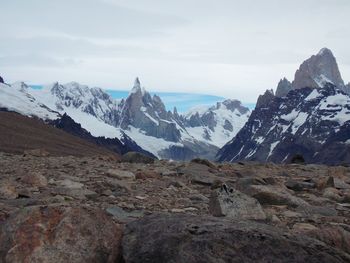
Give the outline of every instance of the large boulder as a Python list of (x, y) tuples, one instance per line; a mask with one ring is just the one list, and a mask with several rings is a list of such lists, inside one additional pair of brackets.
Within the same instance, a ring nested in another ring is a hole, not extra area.
[(349, 255), (331, 247), (320, 241), (300, 235), (291, 235), (270, 226), (251, 221), (234, 221), (223, 218), (217, 218), (205, 216), (195, 216), (183, 214), (155, 214), (127, 224), (123, 241), (123, 259), (128, 263), (148, 262), (157, 263), (170, 262), (174, 263), (179, 262), (194, 263), (205, 262), (209, 263), (214, 262), (302, 262), (349, 262)]
[(236, 219), (248, 219), (263, 220), (267, 218), (261, 206), (257, 200), (245, 194), (233, 189), (229, 189), (226, 185), (222, 185), (224, 186), (219, 190), (213, 191), (210, 199), (209, 206), (209, 210), (212, 215), (217, 216), (225, 216), (229, 218)]
[(4, 262), (8, 263), (13, 262), (71, 262), (75, 263), (96, 262), (116, 262), (121, 254), (119, 249), (122, 233), (121, 227), (117, 224), (103, 211), (99, 209), (83, 207), (71, 207), (57, 206), (41, 207), (37, 206), (35, 207), (25, 208), (12, 215), (4, 222), (0, 222), (0, 262)]

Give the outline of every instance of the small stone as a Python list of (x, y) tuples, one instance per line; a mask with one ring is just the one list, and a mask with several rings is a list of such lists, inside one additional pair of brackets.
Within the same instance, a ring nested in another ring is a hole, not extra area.
[(312, 182), (300, 182), (293, 180), (288, 180), (285, 184), (285, 186), (289, 189), (296, 191), (302, 191), (315, 188), (316, 186), (316, 184)]
[(281, 221), (277, 215), (272, 215), (271, 218), (271, 222), (277, 224), (281, 223)]
[(63, 187), (70, 189), (82, 189), (84, 185), (84, 184), (77, 182), (75, 182), (69, 179), (65, 179), (62, 181), (57, 182)]
[(0, 185), (0, 199), (16, 199), (18, 195), (17, 191), (16, 190), (15, 186), (9, 183), (0, 183), (3, 185)]
[(184, 213), (185, 211), (185, 209), (182, 209), (174, 208), (170, 210), (170, 212), (175, 213)]
[(164, 171), (166, 172), (162, 172), (161, 175), (163, 176), (174, 177), (179, 176), (178, 172), (174, 171)]
[(127, 171), (120, 170), (114, 169), (110, 169), (107, 171), (107, 175), (114, 177), (120, 180), (126, 179), (127, 180), (135, 180), (136, 178), (134, 173)]
[(299, 233), (303, 233), (315, 230), (317, 230), (317, 227), (311, 224), (307, 223), (298, 223), (294, 224), (292, 229), (294, 230), (292, 231)]
[(189, 199), (193, 201), (205, 202), (209, 202), (209, 198), (208, 198), (205, 196), (201, 194), (193, 194), (189, 196)]
[(135, 196), (136, 199), (143, 200), (147, 199), (147, 197), (143, 196)]
[(105, 190), (100, 194), (103, 196), (109, 196), (113, 195), (113, 192), (109, 189)]
[(183, 209), (187, 212), (191, 212), (198, 211), (198, 209), (194, 207), (187, 207)]
[(324, 190), (323, 194), (322, 196), (329, 199), (339, 202), (342, 201), (343, 198), (340, 195), (338, 190), (334, 188), (330, 187), (329, 187), (325, 189)]

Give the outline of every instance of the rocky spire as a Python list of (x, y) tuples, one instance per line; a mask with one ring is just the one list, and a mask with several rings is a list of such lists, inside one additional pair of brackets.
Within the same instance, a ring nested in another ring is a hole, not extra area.
[(257, 101), (256, 108), (258, 108), (266, 105), (270, 103), (269, 102), (273, 100), (273, 98), (275, 98), (273, 90), (272, 89), (270, 90), (266, 90), (264, 94), (259, 96)]
[(4, 81), (2, 77), (0, 75), (0, 83), (4, 83)]
[(341, 89), (345, 88), (344, 87), (344, 83), (341, 77), (337, 63), (335, 58), (332, 52), (328, 48), (324, 48), (316, 55), (312, 56), (301, 64), (300, 68), (296, 71), (294, 80), (291, 86), (295, 89), (298, 89), (307, 87), (314, 88), (323, 88), (326, 83), (331, 83)]
[(288, 79), (284, 78), (283, 79), (282, 78), (278, 84), (276, 91), (276, 96), (279, 97), (283, 97), (287, 95), (290, 90), (292, 90), (292, 84)]
[(141, 84), (140, 81), (138, 77), (137, 76), (134, 82), (134, 85), (130, 93), (132, 94), (135, 93), (141, 93), (143, 96), (146, 92), (145, 90), (142, 86), (141, 88)]
[(141, 85), (140, 81), (138, 77), (137, 76), (134, 82), (134, 87), (141, 87)]

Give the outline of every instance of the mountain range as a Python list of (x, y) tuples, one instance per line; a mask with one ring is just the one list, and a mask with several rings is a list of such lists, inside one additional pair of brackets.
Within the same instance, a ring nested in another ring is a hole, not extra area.
[[(172, 112), (166, 110), (165, 106), (159, 96), (155, 95), (151, 96), (141, 85), (137, 77), (127, 99), (115, 100), (103, 90), (99, 88), (93, 88), (73, 82), (63, 85), (56, 82), (39, 90), (33, 89), (22, 82), (11, 84), (0, 84), (0, 108), (16, 112), (28, 116), (34, 116), (57, 126), (57, 123), (67, 123), (67, 116), (76, 124), (80, 125), (85, 132), (81, 132), (74, 134), (81, 136), (87, 132), (93, 137), (108, 140), (116, 140), (114, 146), (119, 145), (117, 152), (122, 153), (129, 150), (139, 151), (160, 158), (179, 160), (187, 160), (197, 157), (213, 159), (217, 151), (221, 147), (236, 134), (248, 119), (250, 111), (237, 100), (226, 100), (211, 107), (202, 107), (190, 110), (187, 114), (179, 114), (175, 107)], [(70, 133), (74, 130), (67, 125), (60, 125)], [(99, 144), (106, 145), (109, 143), (99, 141)]]
[(161, 98), (146, 91), (137, 77), (127, 98), (119, 100), (113, 98), (105, 91), (99, 88), (93, 88), (73, 82), (64, 85), (57, 82), (39, 89), (33, 89), (21, 81), (10, 85), (0, 79), (0, 110), (18, 112), (23, 115), (38, 118), (48, 124), (119, 154), (134, 151), (162, 159), (189, 160), (197, 157), (217, 160), (223, 162), (251, 161), (285, 163), (291, 162), (296, 155), (310, 163), (341, 164), (350, 162), (350, 84), (345, 84), (341, 76), (336, 59), (329, 49), (323, 48), (319, 53), (304, 61), (296, 72), (293, 82), (284, 78), (278, 83), (276, 91), (268, 90), (258, 98), (255, 109), (251, 112), (237, 100), (226, 100), (211, 106), (198, 106), (183, 114), (178, 113), (176, 107), (171, 111), (167, 110)]
[(301, 156), (307, 163), (341, 164), (350, 162), (350, 85), (345, 85), (343, 81), (335, 58), (329, 49), (324, 48), (317, 54), (304, 61), (296, 72), (294, 80), (290, 82), (285, 78), (280, 81), (275, 94), (273, 90), (267, 90), (264, 95), (259, 96), (256, 106), (247, 122), (237, 135), (218, 152), (217, 159), (221, 161), (234, 162), (244, 160), (283, 163), (290, 162), (296, 155)]

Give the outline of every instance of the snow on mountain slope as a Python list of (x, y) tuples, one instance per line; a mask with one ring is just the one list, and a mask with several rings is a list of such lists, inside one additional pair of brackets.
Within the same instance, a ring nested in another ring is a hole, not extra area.
[(45, 86), (40, 90), (30, 89), (29, 91), (32, 96), (46, 105), (62, 113), (66, 112), (68, 113), (71, 109), (78, 110), (93, 116), (104, 122), (112, 125), (116, 123), (115, 117), (114, 117), (118, 107), (119, 101), (113, 99), (105, 92), (99, 88), (93, 88), (73, 82), (63, 85), (56, 82), (50, 85)]
[[(41, 89), (29, 89), (25, 84), (15, 85), (8, 90), (2, 92), (3, 96), (11, 96), (18, 99), (5, 99), (4, 108), (12, 108), (21, 113), (34, 115), (44, 119), (54, 119), (65, 113), (94, 136), (103, 136), (107, 138), (117, 138), (121, 140), (124, 136), (128, 136), (138, 145), (160, 158), (169, 158), (179, 160), (191, 159), (195, 157), (214, 158), (216, 151), (237, 133), (247, 119), (250, 111), (241, 105), (239, 101), (228, 100), (211, 107), (207, 107), (198, 113), (198, 108), (193, 115), (189, 114), (185, 117), (179, 114), (175, 108), (173, 112), (166, 110), (165, 106), (161, 99), (156, 95), (151, 96), (141, 85), (137, 78), (129, 95), (126, 99), (118, 100), (113, 99), (103, 89), (93, 88), (73, 82), (63, 85), (56, 82)], [(28, 100), (27, 104), (21, 101)]]
[(22, 82), (18, 82), (10, 86), (5, 84), (0, 83), (0, 108), (5, 108), (10, 111), (14, 111), (26, 116), (35, 116), (45, 120), (48, 119), (55, 119), (59, 117), (59, 113), (51, 109), (39, 101), (28, 92), (29, 89), (27, 85)]
[(197, 107), (192, 109), (187, 113), (185, 114), (186, 118), (186, 129), (192, 136), (201, 141), (210, 143), (219, 147), (221, 147), (234, 137), (244, 125), (248, 119), (250, 114), (250, 110), (242, 106), (240, 102), (236, 100), (227, 100), (223, 102), (218, 102), (216, 106), (208, 107)]
[(350, 149), (346, 143), (350, 138), (350, 93), (345, 86), (340, 74), (336, 60), (331, 51), (325, 48), (315, 55), (304, 61), (296, 72), (292, 84), (286, 79), (280, 81), (275, 97), (273, 91), (266, 91), (264, 95), (259, 96), (256, 106), (249, 119), (240, 132), (218, 152), (218, 160), (231, 162), (243, 160), (282, 162), (287, 162), (296, 154), (301, 154), (307, 162), (333, 164), (350, 163)]
[(348, 160), (348, 156), (346, 154), (350, 149), (345, 143), (350, 137), (350, 96), (344, 93), (331, 84), (327, 84), (323, 89), (318, 89), (316, 93), (314, 89), (306, 88), (293, 90), (284, 97), (280, 98), (276, 97), (271, 98), (266, 104), (260, 104), (252, 113), (248, 121), (234, 139), (227, 144), (219, 151), (218, 156), (219, 161), (228, 161), (232, 162), (241, 160), (245, 160), (281, 162), (286, 162), (296, 154), (302, 154), (307, 162), (317, 162), (331, 164), (339, 164)]

